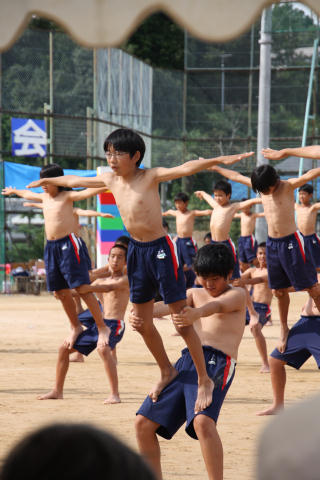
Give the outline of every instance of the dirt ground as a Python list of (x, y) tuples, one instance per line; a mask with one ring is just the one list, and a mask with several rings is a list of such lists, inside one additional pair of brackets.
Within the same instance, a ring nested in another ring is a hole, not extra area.
[[(109, 391), (102, 364), (96, 351), (84, 363), (70, 364), (63, 400), (38, 401), (36, 396), (49, 390), (53, 386), (57, 350), (67, 331), (67, 320), (58, 301), (48, 294), (43, 292), (40, 296), (24, 295), (0, 295), (1, 344), (0, 351), (0, 461), (4, 458), (7, 451), (26, 433), (41, 425), (56, 421), (88, 422), (111, 431), (136, 450), (134, 427), (135, 413), (150, 387), (158, 377), (158, 370), (139, 335), (128, 326), (123, 339), (118, 348), (118, 367), (122, 404), (104, 406), (103, 401)], [(270, 375), (259, 373), (259, 360), (254, 341), (246, 327), (239, 354), (236, 376), (227, 396), (219, 418), (218, 427), (224, 447), (225, 480), (250, 480), (255, 478), (255, 463), (257, 439), (261, 430), (270, 418), (255, 416), (256, 412), (267, 406), (271, 400)], [(206, 475), (198, 442), (192, 439), (181, 429), (172, 441), (161, 440), (163, 472), (166, 480), (189, 479), (205, 479)], [(300, 371), (287, 368), (287, 386), (286, 395), (288, 405), (319, 391), (318, 375), (315, 363), (311, 358)], [(184, 345), (180, 337), (172, 336), (174, 329), (169, 319), (156, 322), (171, 360), (176, 359)], [(264, 328), (269, 353), (275, 347), (279, 329), (278, 309), (273, 302), (273, 326)], [(298, 319), (301, 307), (306, 297), (305, 293), (291, 294), (291, 303), (289, 316), (291, 325)]]

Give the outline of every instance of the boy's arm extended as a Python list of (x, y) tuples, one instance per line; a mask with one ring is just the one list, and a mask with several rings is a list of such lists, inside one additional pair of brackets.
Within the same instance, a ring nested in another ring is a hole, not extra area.
[(214, 166), (208, 169), (208, 170), (217, 172), (223, 176), (229, 179), (238, 183), (241, 183), (251, 188), (252, 186), (251, 180), (250, 178), (243, 175), (236, 171), (228, 169), (223, 168), (219, 166)]
[(297, 178), (289, 178), (287, 181), (294, 187), (292, 188), (297, 188), (303, 185), (309, 181), (319, 176), (320, 176), (320, 167), (317, 168), (313, 169), (312, 169), (307, 172), (299, 177)]
[(78, 216), (97, 217), (110, 218), (114, 218), (114, 216), (112, 214), (100, 212), (94, 210), (90, 210), (78, 208), (74, 208), (73, 210)]
[(195, 192), (194, 192), (197, 197), (197, 198), (205, 200), (212, 208), (215, 208), (217, 206), (217, 202), (207, 193), (203, 191), (197, 191)]
[(2, 191), (2, 195), (8, 196), (13, 195), (13, 194), (25, 199), (33, 201), (37, 201), (41, 200), (42, 202), (42, 197), (43, 193), (35, 193), (28, 190), (19, 190), (15, 188), (11, 187), (5, 187)]
[(262, 202), (261, 198), (257, 197), (257, 198), (250, 199), (243, 201), (239, 202), (239, 209), (242, 210), (250, 206), (257, 204), (261, 204)]
[(41, 202), (25, 202), (24, 201), (23, 206), (27, 207), (43, 209), (43, 203)]
[(243, 273), (240, 278), (234, 280), (233, 283), (234, 286), (244, 287), (246, 285), (254, 285), (267, 282), (268, 280), (268, 276), (267, 274), (259, 276), (260, 277), (252, 277), (253, 268), (252, 270), (250, 267), (250, 269)]
[(194, 213), (196, 217), (198, 217), (207, 216), (212, 214), (212, 210), (211, 209), (207, 209), (205, 210), (194, 210)]
[(235, 312), (239, 310), (245, 300), (245, 293), (243, 289), (233, 289), (230, 293), (223, 298), (219, 298), (207, 303), (202, 306), (197, 308), (193, 308), (189, 306), (184, 307), (180, 313), (176, 314), (172, 314), (173, 323), (178, 327), (181, 327), (193, 324), (197, 320), (203, 317), (207, 317), (217, 313), (226, 313)]
[(108, 182), (110, 181), (110, 174), (106, 173), (93, 177), (83, 177), (75, 175), (70, 175), (48, 178), (43, 178), (36, 181), (31, 182), (26, 188), (31, 188), (40, 187), (44, 185), (52, 185), (73, 188), (81, 187), (94, 188), (105, 187), (107, 190), (108, 186)]
[(320, 145), (313, 145), (311, 146), (300, 147), (294, 148), (287, 148), (279, 150), (275, 150), (268, 148), (261, 150), (264, 157), (270, 160), (279, 160), (284, 159), (290, 156), (300, 157), (305, 158), (320, 159)]
[(91, 292), (96, 293), (108, 293), (108, 292), (121, 289), (129, 285), (128, 282), (128, 278), (129, 277), (125, 276), (117, 280), (111, 281), (113, 282), (108, 281), (108, 283), (104, 283), (103, 281), (99, 280), (94, 281), (92, 284), (88, 285), (83, 285), (81, 288), (81, 293), (87, 293)]
[(176, 211), (171, 209), (168, 210), (164, 212), (162, 212), (162, 216), (172, 216), (176, 217)]
[(168, 168), (158, 167), (153, 169), (155, 177), (155, 179), (159, 182), (167, 181), (194, 174), (207, 169), (212, 166), (217, 164), (222, 163), (226, 165), (231, 165), (245, 158), (252, 156), (255, 152), (249, 152), (243, 154), (226, 156), (222, 156), (208, 159), (200, 158), (197, 160), (192, 160), (184, 163), (178, 166), (172, 168)]
[(71, 191), (69, 195), (73, 202), (74, 201), (79, 201), (90, 198), (99, 194), (99, 193), (103, 193), (107, 190), (105, 186), (104, 187), (94, 188), (87, 188), (83, 190), (79, 191)]

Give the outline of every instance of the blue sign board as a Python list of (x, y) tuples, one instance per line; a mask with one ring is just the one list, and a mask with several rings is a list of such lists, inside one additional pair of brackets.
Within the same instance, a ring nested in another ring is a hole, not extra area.
[(12, 156), (30, 156), (34, 157), (36, 156), (45, 157), (46, 153), (47, 137), (45, 124), (45, 120), (18, 118), (11, 118), (12, 144)]

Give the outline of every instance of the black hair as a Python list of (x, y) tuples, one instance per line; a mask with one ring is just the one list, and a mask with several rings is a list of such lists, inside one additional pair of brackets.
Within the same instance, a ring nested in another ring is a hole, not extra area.
[(187, 203), (189, 201), (189, 197), (186, 193), (182, 192), (180, 192), (176, 194), (174, 198), (174, 202), (179, 201), (184, 201), (182, 202)]
[(313, 194), (313, 192), (314, 190), (312, 185), (307, 183), (307, 184), (302, 185), (299, 189), (299, 193), (301, 191), (303, 191), (309, 194)]
[(249, 199), (245, 197), (241, 199), (241, 201), (245, 201)]
[(168, 229), (169, 232), (169, 225), (165, 218), (162, 218), (162, 225), (163, 227)]
[(261, 247), (262, 248), (266, 248), (266, 242), (262, 242), (258, 244), (257, 248)]
[(232, 192), (232, 188), (231, 184), (227, 181), (223, 179), (216, 182), (213, 187), (213, 191), (217, 191), (218, 190), (223, 191), (226, 195), (230, 195), (231, 198)]
[(280, 178), (274, 167), (267, 164), (264, 164), (254, 169), (251, 175), (252, 188), (254, 192), (264, 193), (268, 192), (269, 188), (276, 185)]
[(210, 275), (217, 275), (222, 277), (226, 279), (229, 274), (233, 271), (235, 263), (233, 256), (228, 247), (222, 243), (214, 243), (205, 245), (199, 249), (196, 255), (194, 262), (194, 269), (196, 274), (203, 277), (206, 277)]
[(111, 144), (115, 150), (120, 151), (126, 152), (130, 155), (131, 159), (138, 150), (140, 153), (140, 157), (136, 164), (137, 168), (141, 163), (145, 153), (145, 143), (142, 137), (132, 129), (124, 128), (119, 128), (108, 135), (104, 142), (103, 146), (104, 152), (107, 152)]
[(109, 433), (92, 426), (84, 424), (53, 424), (41, 428), (24, 437), (11, 451), (4, 461), (0, 475), (0, 480), (56, 480), (60, 478), (65, 478), (69, 480), (101, 480), (101, 478), (115, 478), (119, 480), (155, 480), (155, 476), (144, 462), (140, 456)]
[(125, 255), (125, 259), (127, 259), (127, 254), (128, 248), (122, 244), (120, 243), (115, 242), (115, 243), (111, 248), (109, 252), (109, 255), (114, 248), (118, 248), (124, 251)]
[(207, 232), (209, 233), (206, 233), (203, 239), (204, 240), (208, 239), (212, 240), (212, 237), (211, 232)]
[[(55, 177), (64, 176), (64, 172), (61, 166), (55, 163), (54, 163), (43, 166), (40, 171), (40, 178), (51, 178)], [(70, 191), (73, 189), (69, 187), (58, 186), (58, 191)]]
[(121, 243), (119, 244), (124, 244), (124, 246), (128, 247), (130, 240), (130, 238), (126, 235), (122, 235), (115, 240), (115, 244)]

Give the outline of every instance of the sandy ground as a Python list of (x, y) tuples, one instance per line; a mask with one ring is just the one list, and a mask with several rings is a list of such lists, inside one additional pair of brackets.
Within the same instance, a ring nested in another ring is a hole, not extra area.
[[(102, 364), (96, 351), (83, 364), (70, 364), (63, 400), (38, 401), (35, 396), (51, 389), (54, 379), (57, 350), (67, 331), (67, 321), (58, 301), (48, 294), (42, 292), (41, 296), (23, 295), (0, 295), (1, 344), (0, 349), (0, 459), (2, 460), (9, 448), (27, 432), (43, 424), (55, 421), (85, 421), (110, 430), (136, 450), (134, 427), (135, 412), (158, 375), (158, 370), (139, 335), (128, 326), (123, 339), (118, 348), (120, 390), (123, 404), (104, 406), (103, 401), (109, 391)], [(247, 327), (240, 348), (236, 375), (221, 412), (218, 427), (224, 447), (225, 480), (254, 480), (257, 439), (261, 430), (271, 418), (255, 416), (256, 412), (267, 406), (271, 400), (270, 374), (259, 374), (259, 360), (254, 341)], [(161, 440), (163, 471), (165, 480), (188, 479), (205, 479), (206, 475), (198, 442), (192, 439), (181, 429), (172, 441)], [(287, 404), (291, 404), (319, 390), (317, 369), (314, 360), (310, 359), (299, 372), (287, 367)], [(184, 345), (180, 337), (172, 336), (174, 329), (169, 319), (156, 322), (171, 360), (176, 359)], [(279, 329), (278, 308), (273, 304), (273, 326), (264, 328), (269, 353), (275, 346)], [(306, 297), (305, 293), (291, 294), (290, 325), (297, 320), (303, 303)]]

